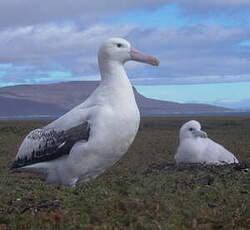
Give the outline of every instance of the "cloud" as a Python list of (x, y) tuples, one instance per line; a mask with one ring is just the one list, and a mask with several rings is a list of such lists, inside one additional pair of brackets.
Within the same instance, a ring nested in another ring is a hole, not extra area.
[[(218, 76), (223, 76), (225, 81), (232, 81), (231, 76), (248, 74), (250, 70), (250, 55), (249, 51), (246, 47), (242, 48), (238, 43), (250, 36), (250, 30), (242, 27), (229, 27), (214, 25), (196, 25), (192, 26), (186, 26), (178, 28), (164, 29), (146, 29), (141, 33), (137, 31), (134, 34), (134, 39), (139, 47), (150, 48), (153, 54), (159, 55), (161, 62), (160, 70), (155, 73), (155, 80), (156, 84), (162, 84), (163, 82), (180, 83), (186, 83), (190, 80), (190, 83), (209, 82), (213, 80), (218, 83), (217, 78), (222, 82), (222, 77), (217, 77)], [(145, 71), (137, 74), (138, 80), (146, 76)], [(144, 82), (148, 84), (149, 80)], [(146, 71), (150, 71), (147, 67)], [(240, 80), (237, 76), (236, 79)]]
[(248, 0), (211, 0), (207, 1), (187, 0), (181, 0), (177, 2), (177, 0), (176, 1), (172, 1), (176, 4), (182, 9), (183, 13), (192, 16), (192, 17), (197, 16), (201, 18), (207, 18), (216, 16), (217, 17), (224, 17), (230, 19), (239, 20), (242, 22), (246, 22), (248, 19), (247, 15), (248, 15), (250, 8), (250, 1)]
[(250, 9), (250, 4), (249, 0), (211, 0), (207, 1), (187, 0), (139, 0), (141, 1), (128, 0), (123, 2), (115, 0), (108, 0), (104, 1), (94, 0), (90, 1), (84, 0), (76, 0), (72, 1), (64, 0), (65, 1), (57, 0), (50, 1), (50, 0), (37, 1), (31, 0), (1, 0), (0, 5), (0, 27), (8, 27), (30, 25), (48, 23), (52, 21), (59, 21), (72, 20), (80, 22), (81, 21), (85, 24), (92, 22), (96, 23), (108, 17), (112, 17), (119, 14), (125, 13), (132, 10), (147, 10), (151, 11), (162, 7), (171, 4), (177, 5), (185, 11), (206, 13), (214, 11), (223, 11), (232, 10), (236, 11), (240, 9)]
[(114, 16), (130, 10), (143, 9), (152, 10), (172, 1), (164, 0), (143, 0), (137, 1), (131, 0), (127, 0), (123, 2), (115, 0), (102, 1), (96, 0), (89, 1), (85, 0), (76, 0), (72, 1), (66, 0), (63, 1), (59, 0), (45, 0), (41, 1), (27, 0), (0, 0), (0, 28), (15, 27), (30, 25), (43, 24), (54, 22), (75, 21), (80, 24), (84, 25), (88, 25), (91, 23), (97, 23), (109, 17), (114, 17)]
[[(197, 10), (207, 11), (207, 12), (211, 10), (219, 10), (223, 9), (225, 10), (234, 8), (235, 9), (250, 7), (250, 3), (249, 0), (215, 0), (205, 1), (187, 0), (181, 0), (179, 1), (180, 6), (184, 7), (187, 9), (192, 11)], [(173, 1), (176, 3), (178, 2), (177, 1)]]
[[(214, 82), (226, 82), (249, 81), (250, 63), (250, 54), (248, 46), (243, 46), (250, 38), (250, 29), (245, 26), (226, 26), (211, 24), (193, 24), (176, 27), (150, 27), (139, 25), (120, 25), (104, 24), (105, 20), (116, 17), (127, 12), (139, 10), (153, 11), (169, 4), (178, 5), (180, 9), (191, 17), (196, 14), (200, 17), (209, 17), (210, 13), (215, 12), (236, 16), (250, 7), (250, 2), (246, 0), (214, 0), (206, 1), (186, 0), (147, 0), (137, 1), (129, 0), (123, 3), (115, 0), (103, 1), (89, 1), (77, 0), (73, 1), (46, 0), (38, 2), (31, 0), (2, 0), (0, 4), (0, 63), (13, 63), (11, 69), (5, 70), (0, 66), (0, 82), (33, 82), (39, 79), (54, 79), (50, 74), (56, 71), (63, 72), (71, 72), (72, 78), (81, 78), (85, 76), (98, 76), (98, 70), (96, 54), (100, 44), (109, 37), (114, 36), (123, 37), (131, 41), (132, 45), (146, 53), (158, 56), (161, 60), (161, 68), (153, 68), (149, 66), (132, 62), (127, 65), (129, 75), (135, 84), (184, 84)], [(230, 14), (232, 10), (238, 12)]]
[(247, 14), (250, 9), (250, 4), (249, 0), (211, 0), (207, 1), (187, 0), (139, 0), (141, 1), (128, 0), (123, 2), (115, 0), (108, 0), (104, 1), (94, 0), (90, 1), (84, 0), (76, 0), (72, 1), (66, 0), (62, 1), (58, 0), (49, 1), (51, 0), (36, 1), (32, 0), (0, 0), (0, 29), (12, 28), (45, 24), (54, 23), (62, 24), (70, 22), (75, 23), (77, 26), (86, 28), (86, 25), (90, 26), (90, 25), (102, 23), (109, 19), (115, 18), (130, 12), (133, 11), (143, 11), (152, 12), (166, 6), (178, 6), (182, 13), (191, 17), (197, 16), (201, 18), (204, 18), (216, 15), (224, 15), (227, 19), (232, 19), (232, 14), (236, 21), (240, 19), (244, 21), (248, 20)]
[(144, 78), (136, 78), (132, 79), (133, 84), (138, 85), (182, 85), (199, 84), (220, 83), (228, 83), (245, 82), (249, 82), (250, 80), (250, 74), (243, 74), (241, 75), (209, 75), (189, 76), (170, 76), (155, 78), (146, 77)]
[[(161, 60), (161, 64), (160, 68), (153, 68), (143, 64), (131, 63), (127, 65), (128, 71), (133, 81), (139, 84), (146, 84), (153, 82), (156, 84), (160, 84), (168, 82), (173, 84), (186, 83), (216, 82), (227, 81), (231, 82), (236, 80), (240, 81), (249, 80), (250, 64), (250, 51), (240, 43), (250, 37), (250, 29), (239, 27), (230, 27), (214, 25), (198, 25), (186, 26), (175, 28), (150, 28), (133, 25), (111, 25), (99, 24), (91, 26), (87, 28), (79, 28), (72, 24), (66, 24), (62, 25), (54, 24), (47, 24), (45, 25), (28, 26), (6, 29), (0, 31), (0, 63), (13, 63), (13, 69), (7, 73), (0, 80), (12, 78), (29, 81), (41, 74), (49, 76), (50, 71), (62, 71), (71, 72), (72, 76), (77, 77), (94, 75), (98, 75), (98, 70), (96, 53), (100, 44), (109, 37), (114, 36), (119, 36), (127, 39), (132, 42), (132, 45), (146, 53), (158, 56)], [(153, 81), (141, 80), (148, 77), (153, 78)]]

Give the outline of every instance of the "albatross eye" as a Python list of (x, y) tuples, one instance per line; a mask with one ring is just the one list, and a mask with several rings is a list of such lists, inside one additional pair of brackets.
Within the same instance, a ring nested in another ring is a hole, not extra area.
[(193, 131), (194, 129), (193, 128), (189, 128), (189, 131)]
[(121, 43), (117, 43), (117, 47), (119, 48), (123, 46), (122, 45)]

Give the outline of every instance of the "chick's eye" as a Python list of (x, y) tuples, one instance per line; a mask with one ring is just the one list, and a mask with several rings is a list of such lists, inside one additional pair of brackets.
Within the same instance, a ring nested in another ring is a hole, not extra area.
[(194, 129), (193, 128), (189, 128), (189, 131), (193, 131)]
[(119, 47), (122, 47), (122, 45), (123, 44), (119, 43), (118, 42), (117, 47), (121, 48)]

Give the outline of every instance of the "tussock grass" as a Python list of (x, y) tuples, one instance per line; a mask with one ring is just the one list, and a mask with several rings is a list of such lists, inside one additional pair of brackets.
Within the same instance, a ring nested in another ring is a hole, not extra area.
[(179, 168), (175, 168), (173, 158), (178, 142), (178, 129), (185, 122), (191, 119), (187, 117), (177, 118), (144, 118), (141, 123), (140, 130), (136, 139), (129, 151), (119, 162), (94, 181), (74, 188), (69, 188), (45, 184), (42, 177), (31, 174), (9, 174), (8, 169), (22, 140), (30, 130), (45, 125), (49, 121), (0, 121), (0, 230), (9, 229), (89, 229), (238, 229), (249, 229), (250, 223), (250, 171), (244, 168), (250, 163), (250, 117), (197, 117), (210, 137), (228, 148), (242, 162), (242, 166), (223, 166), (217, 167), (213, 166), (207, 167), (195, 166)]

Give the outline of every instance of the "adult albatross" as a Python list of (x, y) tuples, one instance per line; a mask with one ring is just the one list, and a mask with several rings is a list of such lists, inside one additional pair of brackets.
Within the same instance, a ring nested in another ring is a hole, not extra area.
[(98, 54), (98, 61), (101, 77), (101, 81), (98, 87), (84, 102), (53, 122), (42, 128), (31, 131), (26, 137), (19, 148), (16, 158), (11, 168), (11, 171), (25, 171), (43, 174), (47, 175), (47, 182), (69, 186), (75, 186), (79, 183), (83, 183), (95, 178), (120, 159), (128, 149), (135, 137), (138, 130), (140, 119), (139, 111), (134, 96), (133, 89), (124, 68), (124, 63), (130, 60), (142, 62), (157, 66), (160, 62), (157, 58), (143, 54), (132, 48), (129, 42), (121, 38), (109, 38), (100, 48)]

